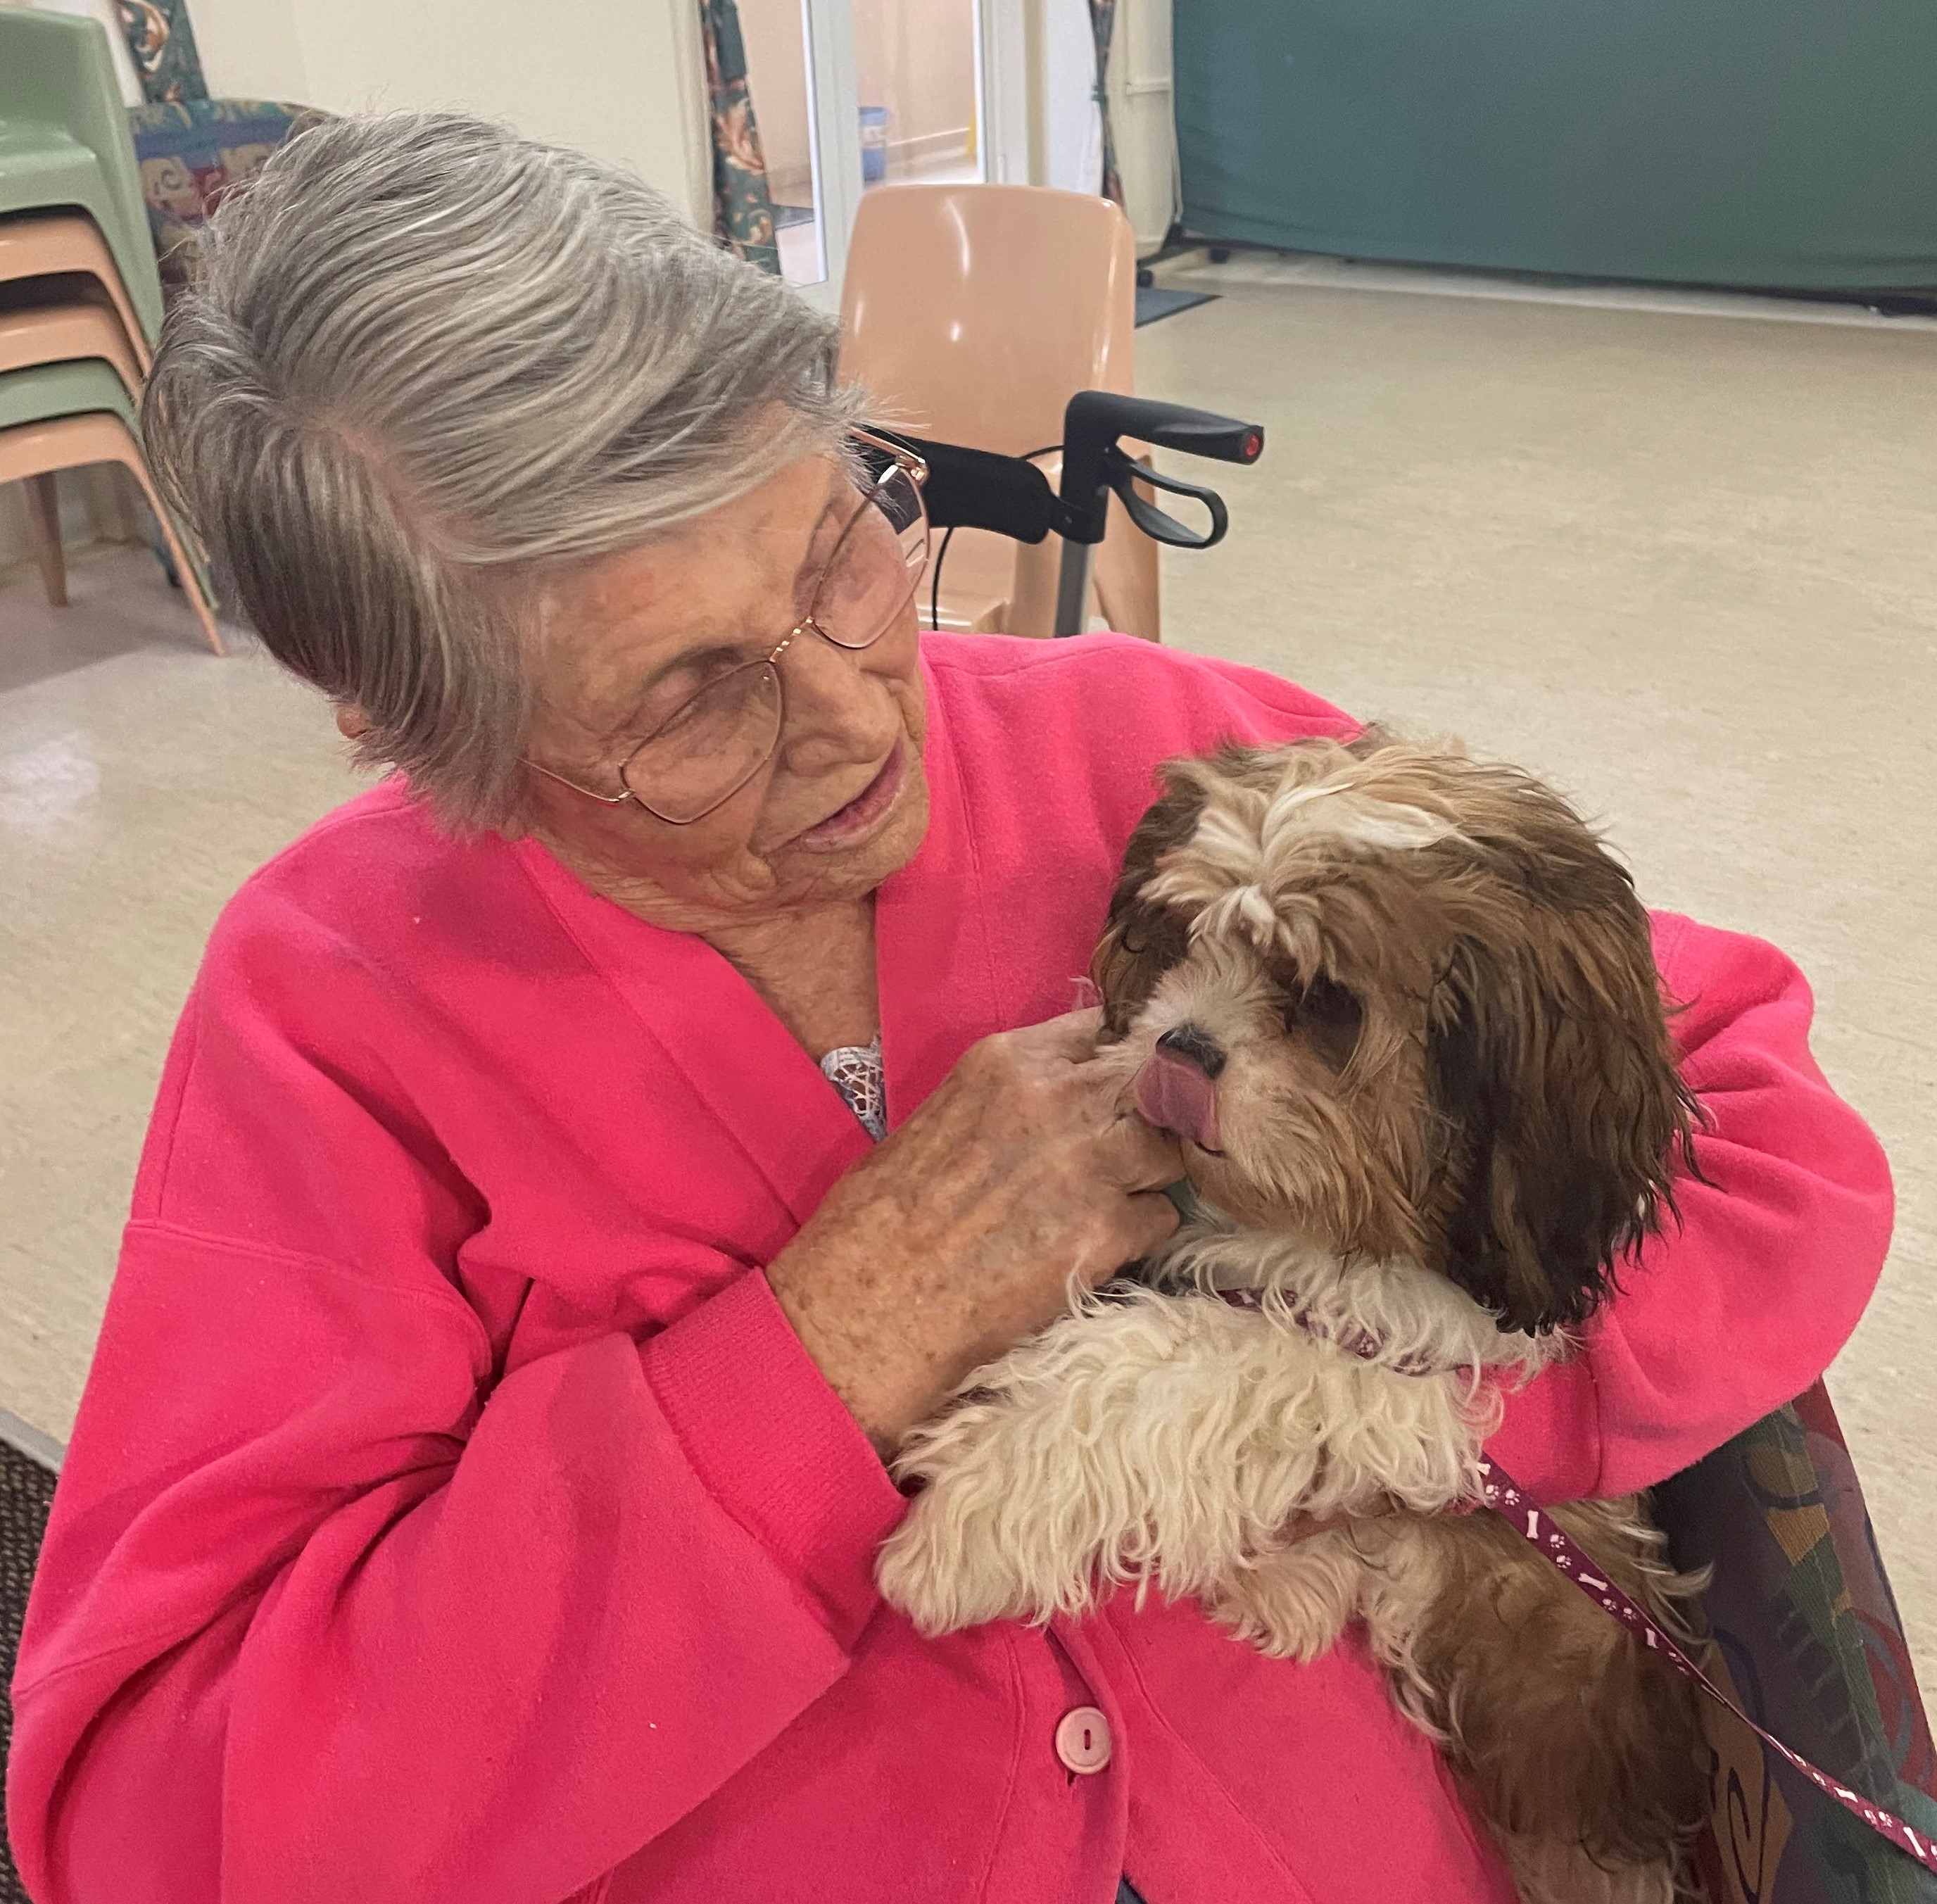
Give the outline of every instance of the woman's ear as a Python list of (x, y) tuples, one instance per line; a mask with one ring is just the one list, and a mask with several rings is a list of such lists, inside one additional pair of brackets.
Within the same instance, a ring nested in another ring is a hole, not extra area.
[(335, 720), (340, 733), (347, 741), (358, 741), (369, 731), (371, 723), (360, 707), (353, 703), (338, 702), (335, 705)]

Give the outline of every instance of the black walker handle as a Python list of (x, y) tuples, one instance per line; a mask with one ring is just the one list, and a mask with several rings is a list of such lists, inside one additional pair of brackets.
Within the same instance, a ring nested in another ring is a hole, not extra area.
[[(1119, 437), (1187, 454), (1244, 465), (1256, 462), (1265, 447), (1263, 426), (1210, 412), (1106, 391), (1090, 390), (1072, 396), (1065, 411), (1060, 493), (1030, 461), (877, 428), (875, 432), (922, 456), (929, 469), (924, 496), (929, 520), (936, 529), (973, 526), (1034, 545), (1053, 532), (1064, 538), (1055, 625), (1058, 635), (1080, 632), (1087, 603), (1092, 550), (1104, 539), (1113, 491), (1139, 531), (1173, 547), (1208, 548), (1221, 541), (1228, 530), (1228, 514), (1220, 496), (1209, 488), (1159, 474), (1118, 447)], [(1199, 532), (1179, 521), (1139, 492), (1142, 487), (1191, 499), (1205, 507), (1209, 526)]]
[[(1066, 410), (1060, 502), (1066, 522), (1056, 605), (1055, 634), (1062, 637), (1081, 632), (1087, 613), (1093, 547), (1105, 538), (1111, 493), (1117, 493), (1133, 523), (1143, 532), (1172, 546), (1208, 549), (1222, 540), (1229, 526), (1223, 500), (1208, 489), (1164, 478), (1137, 463), (1117, 445), (1120, 435), (1182, 453), (1241, 464), (1253, 463), (1263, 451), (1263, 427), (1213, 413), (1108, 392), (1086, 390), (1073, 396)], [(1196, 532), (1136, 493), (1139, 485), (1196, 499), (1205, 505), (1211, 517), (1208, 530)]]

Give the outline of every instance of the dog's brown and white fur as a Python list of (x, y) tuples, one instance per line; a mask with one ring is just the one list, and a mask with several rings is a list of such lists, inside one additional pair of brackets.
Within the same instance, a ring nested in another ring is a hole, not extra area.
[[(1508, 1385), (1565, 1353), (1625, 1257), (1670, 1208), (1672, 1167), (1689, 1148), (1693, 1105), (1677, 1079), (1644, 917), (1625, 874), (1560, 798), (1518, 771), (1370, 735), (1179, 763), (1131, 842), (1096, 965), (1107, 1026), (1097, 1058), (1147, 1111), (1151, 1066), (1196, 1066), (1196, 1113), (1181, 1118), (1190, 1181), (1204, 1208), (1161, 1258), (974, 1376), (951, 1407), (907, 1442), (897, 1472), (921, 1488), (878, 1567), (885, 1594), (930, 1634), (993, 1619), (1081, 1612), (1120, 1584), (1198, 1597), (1237, 1633), (1269, 1652), (1311, 1659), (1360, 1619), (1402, 1709), (1438, 1739), (1502, 1842), (1523, 1898), (1548, 1904), (1651, 1904), (1675, 1896), (1680, 1857), (1705, 1799), (1693, 1705), (1679, 1681), (1493, 1515), (1445, 1514), (1477, 1494), (1476, 1460)], [(1637, 1501), (1579, 1503), (1557, 1517), (1629, 1593), (1672, 1621), (1682, 1590)], [(1348, 1526), (1295, 1539), (1297, 1516), (1352, 1517)]]

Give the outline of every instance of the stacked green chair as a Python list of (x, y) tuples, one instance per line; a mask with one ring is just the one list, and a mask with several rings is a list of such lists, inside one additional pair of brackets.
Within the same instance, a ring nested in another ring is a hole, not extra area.
[(105, 34), (93, 20), (11, 8), (0, 20), (0, 217), (67, 208), (84, 211), (101, 230), (152, 345), (162, 320), (162, 300), (135, 155)]
[[(50, 602), (65, 599), (54, 481), (58, 469), (111, 459), (129, 468), (155, 509), (171, 568), (216, 653), (223, 652), (205, 575), (190, 542), (157, 496), (140, 448), (136, 390), (128, 381), (129, 368), (144, 371), (162, 320), (162, 293), (132, 144), (105, 31), (93, 20), (0, 7), (0, 480), (26, 481), (37, 553)], [(91, 232), (99, 235), (90, 276), (70, 276)], [(104, 315), (125, 332), (131, 314), (137, 332), (118, 350), (103, 328)], [(53, 360), (31, 362), (38, 347)]]

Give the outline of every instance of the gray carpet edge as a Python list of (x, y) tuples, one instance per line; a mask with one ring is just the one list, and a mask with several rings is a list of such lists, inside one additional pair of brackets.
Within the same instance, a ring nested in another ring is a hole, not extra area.
[[(55, 1487), (59, 1445), (10, 1414), (0, 1415), (0, 1781), (3, 1781), (11, 1727), (11, 1710), (8, 1693), (14, 1667), (22, 1621)], [(14, 1864), (4, 1830), (0, 1828), (0, 1904), (31, 1904)], [(35, 1441), (56, 1457), (52, 1463), (18, 1442), (22, 1439)]]
[(65, 1448), (59, 1441), (5, 1408), (0, 1406), (0, 1442), (58, 1474), (64, 1461)]

